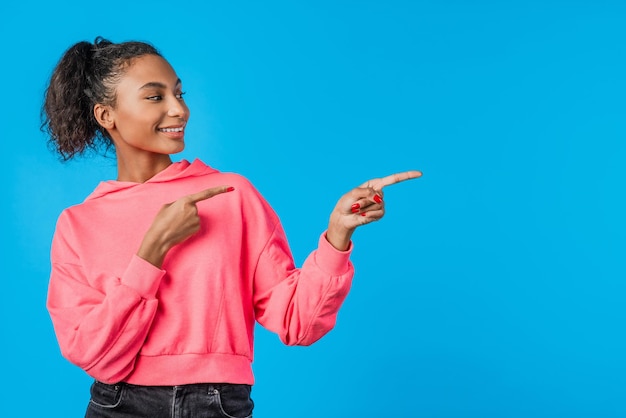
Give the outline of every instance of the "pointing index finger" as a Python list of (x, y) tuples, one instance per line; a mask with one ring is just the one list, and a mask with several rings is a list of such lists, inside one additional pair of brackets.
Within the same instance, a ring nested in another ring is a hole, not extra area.
[(377, 190), (380, 190), (384, 187), (398, 183), (404, 181), (411, 179), (417, 178), (422, 176), (422, 172), (414, 170), (404, 172), (392, 174), (385, 177), (371, 180), (365, 183), (362, 187), (371, 187)]
[(419, 171), (405, 171), (407, 172), (398, 173), (394, 174), (384, 177), (380, 180), (381, 185), (380, 186), (381, 188), (407, 180), (420, 177), (423, 174)]
[(201, 201), (206, 200), (216, 195), (232, 191), (235, 189), (229, 186), (219, 186), (217, 187), (209, 188), (193, 194), (186, 196), (186, 199), (191, 203), (197, 203)]

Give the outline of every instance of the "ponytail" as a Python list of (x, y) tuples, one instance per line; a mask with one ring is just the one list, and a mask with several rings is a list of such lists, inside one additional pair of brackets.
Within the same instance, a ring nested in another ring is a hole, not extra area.
[(115, 88), (130, 61), (134, 58), (149, 54), (161, 56), (159, 52), (151, 45), (141, 42), (128, 42), (116, 44), (98, 36), (93, 44), (88, 42), (79, 42), (69, 48), (63, 55), (54, 70), (45, 93), (41, 115), (42, 121), (41, 130), (49, 135), (48, 143), (50, 147), (59, 154), (62, 160), (66, 161), (77, 155), (83, 155), (87, 150), (98, 151), (103, 145), (107, 150), (113, 145), (106, 130), (98, 124), (93, 113), (95, 104), (115, 105)]

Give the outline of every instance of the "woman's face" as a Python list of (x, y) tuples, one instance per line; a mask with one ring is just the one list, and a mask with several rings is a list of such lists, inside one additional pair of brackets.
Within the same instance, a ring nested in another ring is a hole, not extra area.
[(114, 106), (108, 109), (109, 124), (105, 126), (115, 144), (117, 154), (129, 158), (178, 153), (184, 149), (184, 130), (189, 117), (189, 110), (184, 102), (181, 82), (173, 69), (164, 58), (154, 55), (145, 55), (132, 60), (116, 88), (116, 101)]

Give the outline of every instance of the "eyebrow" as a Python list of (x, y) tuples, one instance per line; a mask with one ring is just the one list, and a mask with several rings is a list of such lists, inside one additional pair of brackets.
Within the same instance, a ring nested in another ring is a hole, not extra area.
[[(152, 88), (157, 88), (166, 89), (167, 87), (166, 85), (160, 82), (148, 82), (138, 89), (140, 90)], [(178, 86), (182, 84), (181, 80), (177, 79), (175, 86)]]

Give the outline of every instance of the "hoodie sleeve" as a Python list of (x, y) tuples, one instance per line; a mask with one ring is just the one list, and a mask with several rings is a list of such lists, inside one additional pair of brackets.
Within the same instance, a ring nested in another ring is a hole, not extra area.
[(338, 311), (346, 297), (350, 288), (354, 270), (349, 258), (352, 248), (352, 243), (347, 251), (337, 251), (327, 240), (324, 232), (320, 238), (318, 248), (311, 253), (300, 268), (295, 268), (292, 256), (282, 226), (276, 222), (275, 227), (260, 256), (255, 274), (254, 300), (256, 319), (264, 327), (278, 334), (282, 342), (288, 345), (309, 345), (320, 339), (334, 327)]
[(83, 369), (94, 378), (106, 383), (113, 383), (121, 381), (133, 370), (136, 357), (148, 333), (158, 305), (155, 295), (165, 272), (137, 256), (133, 257), (121, 277), (106, 277), (106, 285), (100, 288), (91, 284), (97, 279), (88, 276), (66, 237), (65, 225), (60, 220), (52, 246), (52, 271), (48, 290), (47, 305), (62, 354), (70, 361)]

